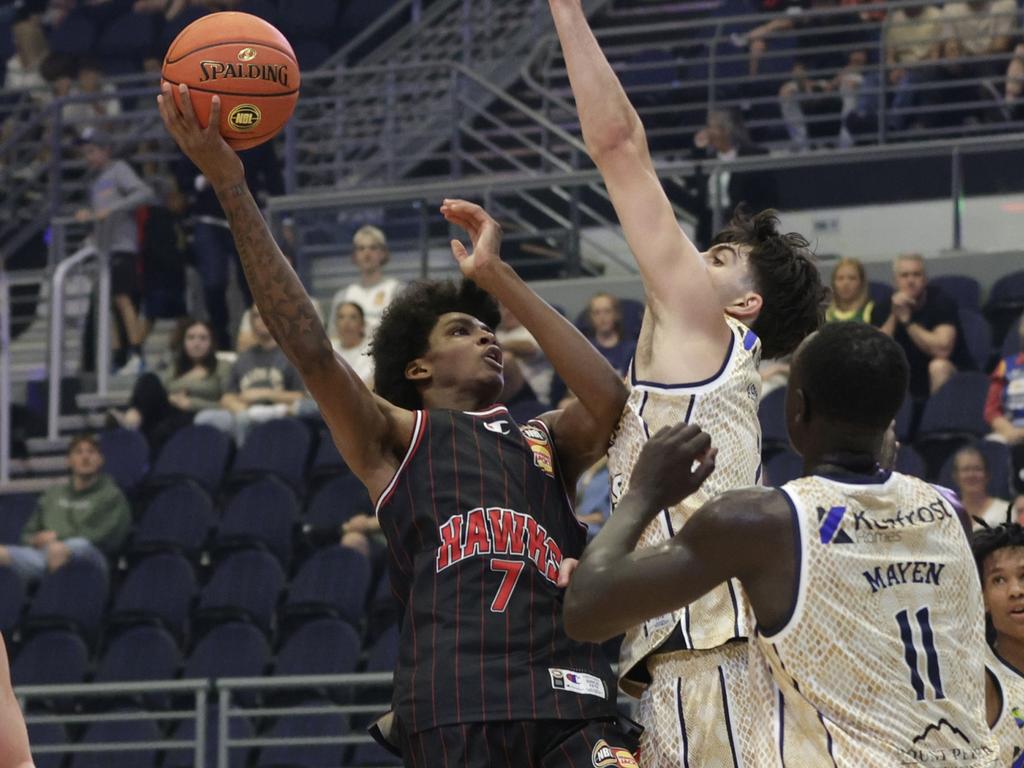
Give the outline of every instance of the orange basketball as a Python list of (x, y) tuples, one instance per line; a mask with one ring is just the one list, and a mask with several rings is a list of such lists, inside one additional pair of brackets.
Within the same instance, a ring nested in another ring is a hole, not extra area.
[(202, 17), (189, 25), (172, 42), (165, 56), (162, 69), (162, 79), (172, 85), (175, 99), (181, 105), (178, 84), (184, 83), (189, 87), (193, 108), (201, 125), (208, 125), (213, 94), (219, 95), (221, 103), (220, 131), (230, 146), (237, 150), (253, 147), (269, 140), (278, 133), (293, 113), (300, 88), (300, 72), (293, 50), (284, 35), (262, 18), (239, 12), (219, 12)]

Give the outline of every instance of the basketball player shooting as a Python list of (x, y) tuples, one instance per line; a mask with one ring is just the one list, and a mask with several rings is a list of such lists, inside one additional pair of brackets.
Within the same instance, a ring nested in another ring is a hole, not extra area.
[[(160, 113), (171, 135), (212, 184), (227, 216), (253, 296), (267, 325), (316, 400), (342, 456), (376, 502), (376, 514), (388, 542), (391, 586), (404, 608), (393, 702), (397, 723), (392, 735), (408, 766), (508, 766), (633, 765), (631, 737), (618, 726), (613, 675), (598, 646), (569, 640), (561, 623), (563, 591), (556, 585), (563, 559), (580, 556), (587, 531), (576, 519), (568, 499), (579, 473), (603, 454), (626, 397), (624, 385), (609, 364), (570, 323), (544, 302), (499, 257), (501, 228), (480, 206), (450, 199), (440, 209), (448, 221), (469, 233), (473, 251), (453, 240), (452, 251), (466, 280), (461, 284), (425, 281), (409, 286), (387, 310), (373, 340), (375, 395), (334, 351), (301, 283), (275, 243), (245, 183), (241, 161), (214, 128), (199, 127), (184, 89), (179, 113), (166, 85), (159, 99)], [(499, 320), (497, 298), (530, 330), (558, 372), (577, 395), (579, 402), (519, 426), (496, 401), (503, 386), (502, 353), (492, 330)], [(215, 96), (209, 125), (218, 126), (220, 105)]]
[[(718, 446), (718, 470), (696, 493), (652, 519), (640, 541), (641, 548), (667, 541), (702, 503), (725, 491), (760, 482), (760, 426), (756, 415), (761, 383), (757, 368), (761, 355), (774, 359), (789, 354), (820, 322), (825, 294), (805, 239), (797, 234), (780, 234), (773, 211), (735, 217), (704, 253), (698, 250), (681, 229), (652, 164), (642, 124), (588, 26), (579, 0), (549, 0), (588, 152), (599, 168), (645, 285), (647, 307), (629, 379), (630, 395), (608, 456), (613, 508), (629, 486), (634, 463), (649, 435), (666, 426), (684, 422), (700, 424)], [(644, 766), (678, 766), (684, 752), (691, 766), (735, 766), (732, 728), (739, 725), (729, 703), (744, 699), (746, 655), (741, 642), (749, 633), (742, 593), (729, 581), (684, 608), (628, 628), (622, 647), (619, 670), (623, 690), (640, 698), (640, 719), (645, 728), (641, 752)]]
[[(908, 367), (900, 346), (876, 329), (860, 323), (833, 323), (811, 337), (795, 352), (785, 410), (790, 440), (804, 460), (804, 476), (779, 488), (736, 489), (704, 505), (669, 541), (637, 550), (642, 532), (661, 511), (691, 493), (713, 470), (712, 438), (692, 425), (677, 425), (658, 432), (644, 448), (634, 470), (629, 493), (585, 553), (573, 575), (566, 600), (566, 626), (570, 636), (595, 642), (696, 600), (730, 578), (741, 581), (757, 621), (750, 651), (751, 696), (738, 704), (748, 708), (735, 745), (753, 766), (833, 766), (837, 768), (892, 768), (909, 765), (992, 768), (1000, 763), (985, 718), (982, 596), (969, 543), (971, 522), (951, 492), (913, 477), (880, 469), (887, 429), (907, 391)], [(684, 750), (679, 765), (703, 765), (688, 760)]]

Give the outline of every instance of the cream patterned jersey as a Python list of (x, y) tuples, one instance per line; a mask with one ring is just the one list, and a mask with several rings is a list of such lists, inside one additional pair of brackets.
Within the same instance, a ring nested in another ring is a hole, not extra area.
[(1001, 765), (1010, 768), (1024, 768), (1024, 674), (1004, 660), (992, 648), (987, 648), (986, 666), (997, 684), (1001, 704), (998, 717), (991, 729), (998, 745)]
[(924, 765), (939, 768), (994, 768), (999, 764), (995, 743), (985, 721), (983, 666), (984, 623), (979, 578), (952, 493), (907, 475), (879, 473), (874, 476), (804, 477), (783, 486), (798, 531), (799, 581), (792, 614), (781, 628), (757, 628), (750, 650), (751, 697), (763, 704), (770, 719), (751, 731), (757, 766), (832, 766), (836, 768), (883, 768)]
[[(760, 355), (760, 341), (754, 333), (734, 319), (726, 317), (731, 333), (728, 352), (718, 373), (705, 381), (679, 385), (666, 385), (638, 380), (631, 365), (629, 375), (629, 396), (608, 453), (613, 509), (627, 491), (632, 470), (646, 441), (662, 428), (683, 422), (697, 424), (710, 435), (717, 450), (716, 470), (697, 493), (662, 513), (645, 529), (636, 548), (653, 546), (672, 537), (705, 502), (729, 490), (754, 485), (760, 482), (760, 428), (757, 413), (761, 382), (757, 369)], [(748, 634), (746, 611), (737, 581), (721, 585), (683, 609), (650, 620), (626, 633), (620, 657), (620, 684), (627, 693), (638, 696), (646, 680), (643, 659), (664, 644), (676, 631), (672, 649), (712, 649)]]

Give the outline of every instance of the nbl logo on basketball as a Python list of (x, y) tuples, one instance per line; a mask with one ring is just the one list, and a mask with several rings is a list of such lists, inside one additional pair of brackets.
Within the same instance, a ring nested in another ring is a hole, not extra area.
[(241, 131), (246, 131), (251, 130), (257, 126), (262, 118), (262, 114), (257, 106), (250, 104), (241, 104), (232, 109), (228, 116), (228, 123), (235, 129)]

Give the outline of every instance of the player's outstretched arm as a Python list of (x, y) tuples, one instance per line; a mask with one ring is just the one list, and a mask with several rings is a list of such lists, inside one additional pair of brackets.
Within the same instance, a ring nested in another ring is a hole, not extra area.
[(723, 343), (728, 337), (720, 306), (699, 253), (680, 228), (671, 205), (653, 168), (643, 125), (589, 27), (580, 0), (549, 0), (588, 152), (600, 170), (625, 235), (640, 268), (655, 326), (681, 327), (689, 334), (703, 334)]
[(532, 334), (555, 369), (578, 398), (578, 402), (563, 411), (552, 412), (543, 416), (555, 436), (565, 482), (574, 489), (577, 475), (604, 454), (611, 434), (620, 416), (627, 397), (627, 392), (621, 378), (606, 360), (578, 330), (522, 281), (512, 268), (500, 259), (500, 226), (478, 205), (462, 200), (445, 200), (441, 210), (448, 221), (467, 230), (473, 245), (473, 253), (469, 254), (461, 243), (453, 241), (452, 248), (463, 274), (500, 301)]
[(3, 639), (0, 637), (0, 768), (33, 768), (33, 763), (30, 752), (27, 730), (21, 710), (12, 688), (10, 676), (9, 660)]
[(785, 570), (766, 577), (764, 562), (792, 548), (788, 518), (770, 514), (778, 492), (767, 489), (752, 489), (730, 492), (704, 505), (673, 539), (653, 547), (634, 550), (643, 530), (661, 512), (694, 492), (714, 469), (714, 455), (709, 436), (694, 425), (679, 424), (659, 431), (644, 447), (632, 475), (630, 489), (592, 543), (585, 550), (577, 568), (573, 571), (564, 604), (564, 622), (569, 636), (582, 641), (601, 642), (641, 623), (690, 603), (731, 577), (739, 577), (750, 594), (759, 620), (774, 621), (790, 594)]
[(347, 464), (366, 486), (373, 498), (387, 485), (399, 463), (398, 453), (404, 450), (412, 431), (412, 414), (373, 395), (350, 367), (335, 354), (313, 304), (292, 267), (275, 242), (246, 183), (243, 166), (237, 154), (225, 143), (218, 130), (221, 102), (214, 96), (208, 128), (201, 128), (194, 114), (186, 85), (180, 85), (182, 108), (176, 108), (170, 85), (164, 84), (158, 102), (165, 126), (188, 157), (210, 181), (227, 216), (250, 289), (270, 332), (300, 375), (318, 405)]

